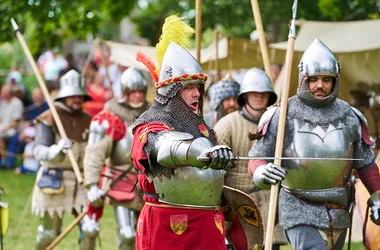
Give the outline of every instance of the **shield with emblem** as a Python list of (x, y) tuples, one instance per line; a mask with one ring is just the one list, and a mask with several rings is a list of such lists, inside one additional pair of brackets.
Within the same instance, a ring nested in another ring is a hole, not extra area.
[(239, 190), (226, 186), (224, 186), (223, 190), (223, 194), (224, 198), (228, 201), (228, 205), (232, 210), (233, 217), (238, 216), (239, 221), (244, 231), (247, 240), (248, 248), (250, 250), (262, 249), (263, 244), (264, 232), (263, 224), (261, 216), (259, 209), (257, 205), (251, 197), (245, 193)]
[(187, 229), (188, 219), (188, 215), (186, 214), (180, 214), (178, 215), (171, 215), (170, 218), (170, 225), (173, 232), (179, 235), (180, 235)]

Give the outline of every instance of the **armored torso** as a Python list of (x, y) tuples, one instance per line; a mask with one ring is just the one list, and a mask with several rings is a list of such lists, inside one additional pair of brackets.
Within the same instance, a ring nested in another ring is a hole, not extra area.
[[(302, 127), (297, 119), (293, 119), (293, 139), (290, 145), (284, 152), (284, 157), (311, 158), (352, 158), (353, 140), (348, 133), (340, 121), (336, 127), (332, 124), (323, 127), (319, 126), (312, 126), (306, 122)], [(282, 166), (286, 169), (288, 173), (282, 185), (289, 188), (313, 190), (344, 186), (347, 182), (351, 174), (352, 165), (350, 161), (336, 160), (329, 161), (327, 160), (284, 160)]]

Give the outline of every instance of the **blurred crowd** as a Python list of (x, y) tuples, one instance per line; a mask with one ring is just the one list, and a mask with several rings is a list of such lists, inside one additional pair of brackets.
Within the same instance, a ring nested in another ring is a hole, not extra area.
[[(0, 104), (0, 169), (14, 169), (18, 173), (34, 173), (38, 170), (39, 162), (34, 159), (32, 154), (36, 132), (34, 122), (35, 118), (49, 108), (40, 87), (31, 88), (25, 85), (20, 68), (16, 65), (11, 70), (5, 80), (1, 85)], [(114, 96), (121, 97), (120, 79), (122, 74), (127, 67), (115, 64), (110, 60), (111, 52), (108, 48), (104, 48), (102, 54), (98, 50), (86, 66), (80, 71), (73, 54), (61, 55), (57, 49), (50, 50), (42, 54), (38, 60), (39, 69), (43, 76), (51, 97), (53, 98), (59, 89), (59, 79), (67, 72), (74, 69), (83, 75), (85, 88), (92, 99), (84, 104), (84, 110), (93, 116), (102, 110), (106, 101), (110, 100)], [(219, 100), (217, 91), (212, 91), (223, 81), (219, 81), (230, 72), (219, 72), (214, 71), (209, 72), (210, 78), (206, 91), (204, 112), (206, 115), (205, 120), (209, 119), (208, 124), (213, 126), (223, 116), (238, 109), (236, 96), (231, 95)], [(368, 90), (366, 83), (359, 82), (350, 92), (349, 103), (361, 111), (366, 116), (371, 135), (376, 139), (380, 134), (380, 125), (379, 120), (380, 112), (380, 103), (374, 93)], [(231, 75), (236, 82), (240, 83), (246, 71), (234, 71)], [(275, 82), (281, 70), (281, 65), (272, 65), (272, 72), (273, 82)], [(380, 140), (377, 139), (376, 150), (380, 147)]]

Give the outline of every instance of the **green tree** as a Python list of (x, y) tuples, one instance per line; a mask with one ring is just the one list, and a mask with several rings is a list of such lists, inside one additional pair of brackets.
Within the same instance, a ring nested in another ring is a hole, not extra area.
[[(256, 28), (254, 23), (250, 0), (202, 0), (202, 32), (218, 27), (225, 35), (229, 35), (237, 37), (248, 38), (250, 33)], [(356, 20), (372, 18), (379, 18), (380, 0), (319, 0), (317, 1), (298, 1), (297, 19), (328, 21), (351, 20)], [(194, 28), (195, 21), (194, 0), (146, 0), (138, 2), (140, 10), (131, 18), (137, 26), (139, 34), (149, 39), (152, 44), (156, 44), (161, 33), (161, 28), (165, 18), (170, 14), (181, 13), (181, 15), (187, 17)], [(291, 18), (293, 0), (259, 0), (260, 9), (265, 30), (270, 36), (272, 41), (278, 41), (286, 39), (288, 31), (288, 24)]]
[(29, 38), (30, 42), (35, 44), (35, 47), (48, 47), (59, 46), (69, 38), (73, 36), (84, 39), (88, 33), (96, 34), (104, 23), (118, 23), (124, 17), (128, 15), (135, 5), (136, 0), (103, 0), (101, 1), (93, 0), (23, 0), (19, 1), (5, 0), (1, 0), (0, 7), (0, 42), (12, 41), (12, 28), (10, 22), (10, 18), (15, 18), (21, 29), (33, 29), (33, 33)]

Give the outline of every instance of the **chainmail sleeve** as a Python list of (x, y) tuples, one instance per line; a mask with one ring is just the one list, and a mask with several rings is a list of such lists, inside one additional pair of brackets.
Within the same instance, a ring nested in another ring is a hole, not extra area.
[[(255, 157), (273, 157), (275, 153), (276, 142), (278, 126), (279, 119), (280, 109), (278, 108), (272, 117), (269, 124), (268, 129), (265, 135), (254, 143), (251, 149), (248, 154), (248, 156)], [(285, 149), (291, 144), (293, 136), (293, 124), (287, 119), (284, 136), (283, 149)], [(268, 162), (273, 162), (273, 160), (268, 160)]]
[(353, 135), (353, 147), (354, 145), (353, 152), (353, 158), (358, 159), (363, 159), (363, 161), (353, 161), (353, 168), (358, 170), (364, 168), (372, 166), (374, 164), (375, 156), (371, 146), (367, 145), (364, 141), (362, 136), (362, 132), (361, 123), (358, 117), (352, 112), (351, 112), (349, 116), (347, 118), (347, 124), (351, 125), (352, 129), (352, 130), (348, 132)]

